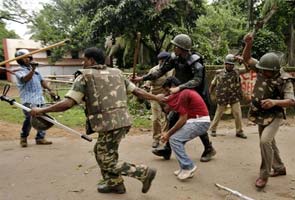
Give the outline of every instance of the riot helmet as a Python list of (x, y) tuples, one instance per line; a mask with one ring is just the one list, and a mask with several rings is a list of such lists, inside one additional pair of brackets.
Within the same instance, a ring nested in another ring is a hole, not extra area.
[(235, 63), (234, 64), (235, 59), (233, 54), (228, 54), (225, 58), (224, 62), (225, 64), (229, 64), (234, 65)]
[[(32, 127), (33, 127), (37, 130), (47, 130), (53, 126), (54, 124), (50, 122), (47, 121), (41, 117), (31, 117), (31, 123)], [(53, 120), (55, 119), (50, 116), (46, 114), (43, 115), (45, 116)]]
[(190, 37), (188, 35), (184, 34), (179, 34), (174, 37), (174, 38), (171, 42), (171, 43), (180, 48), (188, 51), (191, 49), (192, 45), (192, 41)]
[(272, 71), (279, 71), (280, 69), (280, 60), (278, 56), (274, 53), (266, 53), (260, 58), (259, 63), (256, 64), (256, 68), (263, 70)]

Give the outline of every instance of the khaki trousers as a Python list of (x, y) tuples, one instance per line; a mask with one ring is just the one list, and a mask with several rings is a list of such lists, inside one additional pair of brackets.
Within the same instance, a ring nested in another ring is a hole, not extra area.
[[(240, 102), (236, 102), (236, 103), (231, 104), (232, 113), (234, 117), (235, 121), (236, 133), (238, 133), (243, 132), (242, 127), (242, 114), (241, 109)], [(223, 115), (223, 114), (226, 109), (226, 105), (221, 105), (217, 104), (217, 108), (215, 113), (213, 121), (211, 123), (209, 130), (212, 131), (216, 131), (218, 124), (220, 120)]]
[(164, 113), (163, 112), (161, 107), (159, 103), (155, 101), (150, 101), (151, 105), (152, 117), (153, 135), (153, 139), (156, 140), (160, 140), (162, 129), (163, 131), (163, 127), (165, 127), (167, 123), (167, 121)]
[(267, 179), (269, 176), (272, 168), (275, 170), (281, 170), (285, 167), (281, 159), (279, 154), (279, 150), (277, 147), (275, 139), (275, 135), (277, 134), (280, 124), (283, 120), (279, 118), (275, 118), (273, 122), (267, 126), (264, 126), (258, 125), (258, 128), (260, 140), (261, 159), (260, 174), (260, 178)]

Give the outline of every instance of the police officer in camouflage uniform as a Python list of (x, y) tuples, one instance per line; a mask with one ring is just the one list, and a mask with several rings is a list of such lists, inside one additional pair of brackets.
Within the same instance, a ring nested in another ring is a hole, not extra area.
[(228, 104), (231, 106), (232, 112), (235, 119), (236, 132), (236, 136), (242, 138), (246, 139), (248, 137), (243, 133), (242, 124), (242, 114), (241, 110), (240, 101), (242, 97), (241, 83), (240, 78), (240, 74), (247, 71), (244, 69), (235, 68), (235, 58), (233, 54), (228, 54), (225, 58), (224, 64), (225, 64), (224, 69), (218, 70), (217, 69), (216, 74), (213, 79), (209, 88), (209, 93), (211, 93), (216, 86), (216, 93), (217, 107), (214, 118), (211, 124), (209, 129), (211, 132), (211, 136), (216, 137), (216, 130), (219, 122)]
[[(208, 86), (206, 81), (205, 72), (205, 68), (202, 62), (202, 58), (197, 54), (191, 52), (192, 43), (191, 39), (188, 35), (184, 34), (180, 34), (176, 36), (171, 42), (174, 46), (174, 52), (156, 72), (147, 74), (147, 75), (140, 77), (136, 77), (132, 80), (135, 82), (150, 80), (154, 80), (164, 75), (164, 74), (172, 69), (175, 69), (175, 76), (181, 83), (181, 85), (172, 89), (171, 93), (176, 93), (184, 89), (194, 89), (201, 95), (205, 102), (209, 111), (210, 102), (208, 90)], [(205, 149), (201, 157), (201, 162), (206, 162), (210, 160), (216, 153), (209, 138), (208, 132), (200, 137)], [(170, 159), (171, 149), (169, 143), (162, 149), (157, 149), (153, 150), (153, 153), (159, 156), (162, 156), (166, 159)], [(168, 115), (169, 128), (171, 128), (178, 119), (177, 113), (173, 112)]]
[[(275, 137), (278, 131), (280, 124), (285, 117), (285, 112), (283, 107), (293, 106), (295, 105), (293, 85), (291, 77), (280, 69), (280, 61), (278, 56), (274, 53), (267, 53), (260, 58), (259, 62), (251, 57), (251, 50), (253, 42), (253, 38), (252, 34), (247, 34), (244, 39), (246, 44), (243, 53), (243, 58), (245, 63), (249, 68), (256, 69), (257, 73), (257, 79), (254, 88), (248, 117), (250, 121), (258, 124), (258, 129), (260, 141), (261, 158), (262, 158), (260, 169), (260, 175), (255, 184), (257, 188), (264, 188), (267, 183), (269, 176), (274, 177), (284, 175), (286, 175), (286, 169), (280, 157), (278, 148), (276, 144)], [(271, 172), (272, 167), (273, 171)]]
[(38, 114), (50, 112), (59, 112), (64, 111), (84, 101), (86, 106), (85, 112), (87, 120), (86, 123), (87, 134), (98, 133), (97, 141), (94, 147), (95, 158), (101, 170), (102, 178), (98, 185), (98, 192), (103, 193), (116, 193), (121, 194), (126, 192), (123, 182), (122, 175), (135, 178), (143, 183), (142, 192), (147, 193), (156, 174), (156, 170), (144, 165), (137, 165), (125, 162), (118, 163), (118, 150), (121, 139), (128, 133), (131, 125), (131, 120), (128, 113), (127, 102), (127, 91), (131, 92), (135, 95), (144, 98), (152, 100), (159, 100), (157, 97), (138, 88), (132, 83), (124, 77), (122, 73), (119, 69), (107, 67), (104, 63), (105, 59), (102, 50), (95, 48), (89, 48), (84, 51), (84, 69), (80, 69), (72, 87), (65, 96), (65, 99), (60, 102), (45, 108), (33, 108), (31, 114), (35, 116)]

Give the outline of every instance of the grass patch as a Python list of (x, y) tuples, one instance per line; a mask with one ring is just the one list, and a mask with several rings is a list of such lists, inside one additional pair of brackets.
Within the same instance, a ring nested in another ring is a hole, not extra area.
[(24, 116), (22, 110), (16, 107), (17, 106), (12, 106), (6, 102), (2, 101), (0, 101), (0, 108), (1, 112), (0, 116), (0, 120), (15, 123), (22, 123)]
[(133, 116), (132, 127), (139, 128), (150, 128), (152, 127), (152, 123), (151, 120), (144, 117), (137, 117)]
[[(152, 123), (150, 119), (151, 113), (150, 111), (146, 109), (146, 103), (148, 102), (143, 103), (134, 98), (130, 95), (128, 102), (129, 112), (132, 116), (133, 122), (133, 127), (142, 128), (150, 128)], [(76, 106), (66, 111), (58, 113), (48, 113), (58, 121), (63, 124), (70, 127), (85, 127), (85, 116), (83, 108), (80, 106)], [(24, 115), (22, 109), (19, 108), (13, 105), (12, 106), (6, 102), (0, 100), (0, 120), (9, 122), (14, 123), (22, 124), (24, 119)], [(65, 94), (66, 94), (67, 90), (59, 90), (58, 93), (63, 100)], [(11, 84), (11, 83), (0, 81), (1, 94), (3, 88), (1, 87), (7, 84)], [(8, 92), (8, 96), (13, 98), (20, 103), (19, 97), (11, 97)], [(45, 94), (45, 100), (50, 102), (50, 97)], [(68, 85), (63, 87), (69, 87)]]
[[(83, 110), (80, 106), (76, 106), (64, 112), (56, 113), (50, 113), (50, 116), (54, 117), (56, 120), (65, 125), (71, 127), (76, 127), (80, 126), (84, 127), (85, 125), (85, 115)], [(24, 116), (22, 111), (23, 110), (13, 105), (13, 106), (5, 102), (1, 101), (0, 102), (0, 120), (2, 121), (6, 121), (8, 122), (21, 124), (24, 120)], [(150, 115), (144, 116), (137, 115), (133, 115), (132, 117), (133, 121), (133, 127), (142, 128), (150, 128), (151, 126), (151, 121), (149, 118)]]
[[(50, 113), (50, 116), (54, 117), (56, 120), (65, 125), (72, 127), (79, 126), (83, 126), (85, 125), (85, 121), (84, 112), (80, 107), (76, 106), (75, 107), (65, 112), (61, 113)], [(24, 113), (23, 115), (22, 109), (19, 108), (14, 105), (12, 106), (5, 102), (1, 101), (0, 104), (0, 111), (1, 109), (0, 115), (0, 119), (1, 121), (5, 121), (13, 123), (22, 123), (24, 119)]]

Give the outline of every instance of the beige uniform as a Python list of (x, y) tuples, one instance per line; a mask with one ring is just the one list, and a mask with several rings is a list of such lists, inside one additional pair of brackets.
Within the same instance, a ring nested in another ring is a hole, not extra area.
[[(166, 128), (164, 127), (167, 127), (167, 122), (165, 113), (163, 113), (162, 109), (159, 103), (155, 101), (150, 101), (151, 105), (152, 115), (153, 135), (153, 139), (159, 141), (161, 134), (162, 130)], [(162, 87), (163, 84), (168, 77), (173, 75), (173, 70), (171, 70), (164, 75), (157, 79), (156, 80), (148, 81), (148, 83), (150, 86), (151, 87), (150, 92), (155, 95), (164, 93), (164, 91)], [(157, 65), (150, 69), (149, 73), (152, 73), (158, 70), (160, 66), (161, 65)]]

